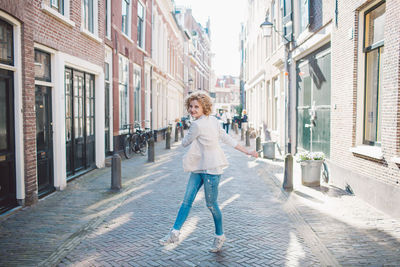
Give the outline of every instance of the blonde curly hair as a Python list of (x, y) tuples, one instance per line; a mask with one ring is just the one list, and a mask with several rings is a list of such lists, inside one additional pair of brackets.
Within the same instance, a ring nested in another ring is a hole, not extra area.
[(197, 100), (202, 107), (204, 115), (206, 115), (207, 116), (211, 114), (212, 110), (212, 101), (210, 97), (210, 96), (203, 92), (194, 92), (186, 98), (185, 102), (185, 106), (188, 112), (189, 112), (189, 108), (190, 104), (193, 100)]

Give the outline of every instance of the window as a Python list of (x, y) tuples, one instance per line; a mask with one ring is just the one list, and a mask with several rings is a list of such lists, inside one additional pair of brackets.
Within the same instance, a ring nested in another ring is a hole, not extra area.
[(279, 78), (277, 77), (273, 82), (273, 125), (272, 129), (275, 130), (277, 130), (278, 126), (278, 109), (279, 93), (280, 89), (279, 82)]
[(111, 0), (106, 0), (105, 3), (106, 7), (105, 8), (105, 34), (107, 38), (111, 39)]
[(83, 15), (84, 29), (92, 33), (94, 33), (94, 0), (83, 0)]
[(134, 117), (136, 121), (140, 123), (141, 119), (141, 70), (139, 69), (135, 69), (134, 74), (134, 89), (135, 113)]
[(129, 73), (129, 62), (127, 58), (121, 55), (119, 55), (119, 107), (120, 113), (119, 115), (120, 129), (124, 129), (124, 126), (129, 123), (129, 89), (128, 85), (129, 85), (128, 81)]
[(144, 48), (144, 9), (143, 5), (139, 2), (138, 3), (138, 10), (137, 33), (137, 43), (139, 47)]
[(130, 36), (130, 0), (122, 0), (122, 27), (121, 29), (124, 34), (128, 36)]
[(64, 15), (64, 0), (51, 0), (51, 7), (56, 10), (60, 13)]
[(35, 49), (35, 56), (34, 54), (35, 60), (35, 64), (34, 62), (35, 68), (35, 79), (38, 80), (42, 81), (51, 82), (51, 69), (50, 64), (51, 66), (50, 57), (51, 59), (50, 54), (39, 50)]
[(10, 65), (14, 65), (13, 58), (14, 51), (13, 48), (13, 29), (12, 25), (9, 24), (2, 20), (0, 20), (0, 63)]
[(365, 69), (365, 84), (364, 107), (364, 130), (363, 143), (369, 145), (379, 145), (381, 141), (381, 111), (380, 98), (381, 84), (382, 62), (382, 56), (384, 52), (384, 32), (385, 10), (385, 3), (381, 3), (365, 13), (364, 36)]
[(306, 30), (309, 25), (309, 0), (298, 0), (299, 8), (299, 28), (299, 33), (300, 33)]

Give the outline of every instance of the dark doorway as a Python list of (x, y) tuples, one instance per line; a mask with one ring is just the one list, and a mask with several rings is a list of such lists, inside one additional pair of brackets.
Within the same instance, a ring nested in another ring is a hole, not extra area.
[(37, 166), (38, 188), (39, 197), (41, 197), (53, 191), (54, 191), (53, 166), (53, 140), (52, 136), (53, 132), (52, 125), (51, 88), (37, 85), (35, 88), (35, 99), (36, 121), (36, 135), (37, 157)]
[(67, 176), (71, 178), (76, 174), (81, 171), (93, 168), (95, 167), (95, 140), (94, 109), (95, 105), (94, 90), (94, 75), (71, 69), (65, 69), (65, 82), (66, 114), (66, 150), (67, 172)]
[(13, 72), (5, 70), (0, 70), (0, 213), (1, 213), (17, 206), (16, 195), (15, 166), (14, 117), (14, 112), (13, 79)]

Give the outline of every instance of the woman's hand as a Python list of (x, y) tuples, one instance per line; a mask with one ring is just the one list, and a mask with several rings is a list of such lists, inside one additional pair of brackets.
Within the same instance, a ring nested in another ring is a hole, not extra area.
[(247, 155), (249, 155), (255, 158), (258, 158), (258, 153), (254, 150), (255, 151), (251, 151), (247, 152)]

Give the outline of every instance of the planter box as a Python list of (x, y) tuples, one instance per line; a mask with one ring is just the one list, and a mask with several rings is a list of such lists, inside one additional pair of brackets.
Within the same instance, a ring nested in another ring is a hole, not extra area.
[(323, 160), (306, 160), (308, 161), (304, 161), (300, 162), (301, 170), (301, 174), (302, 184), (306, 186), (320, 186), (321, 169), (323, 162)]

